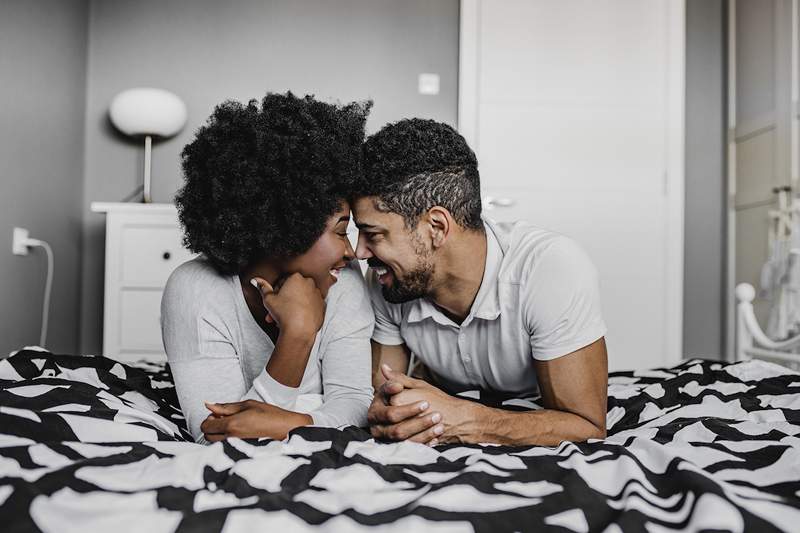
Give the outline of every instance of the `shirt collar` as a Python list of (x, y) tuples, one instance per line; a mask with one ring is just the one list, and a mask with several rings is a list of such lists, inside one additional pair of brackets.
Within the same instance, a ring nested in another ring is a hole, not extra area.
[[(484, 272), (480, 287), (468, 316), (461, 326), (465, 326), (475, 318), (490, 320), (496, 319), (500, 313), (498, 294), (498, 276), (504, 255), (502, 245), (496, 233), (493, 222), (484, 218), (484, 225), (487, 242)], [(418, 322), (431, 318), (439, 324), (453, 326), (453, 322), (445, 315), (430, 301), (426, 298), (421, 298), (408, 303), (407, 323)]]
[(498, 293), (498, 276), (504, 255), (501, 245), (492, 223), (484, 218), (484, 225), (487, 242), (485, 265), (483, 276), (480, 287), (472, 306), (470, 314), (465, 322), (470, 321), (470, 316), (487, 320), (494, 320), (499, 316), (500, 312)]

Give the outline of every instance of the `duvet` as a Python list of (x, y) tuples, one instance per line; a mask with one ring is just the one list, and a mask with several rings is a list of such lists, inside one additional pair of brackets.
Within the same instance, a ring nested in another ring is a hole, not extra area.
[[(161, 365), (125, 365), (103, 357), (62, 355), (27, 349), (0, 361), (0, 531), (145, 531), (149, 533), (181, 531), (608, 531), (800, 531), (800, 375), (775, 364), (754, 361), (734, 364), (694, 360), (666, 369), (610, 374), (607, 439), (582, 443), (565, 442), (555, 447), (507, 447), (491, 445), (447, 445), (433, 448), (411, 443), (379, 443), (362, 428), (299, 428), (284, 441), (233, 439), (207, 446), (194, 443), (186, 430), (168, 367)], [(538, 408), (535, 398), (498, 398), (474, 393), (466, 395), (475, 400), (516, 410)]]

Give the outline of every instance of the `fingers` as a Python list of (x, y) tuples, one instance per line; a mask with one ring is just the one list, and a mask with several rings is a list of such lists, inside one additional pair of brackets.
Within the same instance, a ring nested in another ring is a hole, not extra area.
[(224, 434), (223, 434), (204, 433), (204, 438), (209, 442), (218, 442), (226, 439), (228, 437)]
[(424, 401), (424, 398), (420, 398), (420, 394), (414, 392), (414, 389), (406, 389), (402, 392), (394, 395), (389, 398), (387, 403), (391, 406), (401, 406), (411, 404), (413, 404), (417, 402)]
[(434, 446), (438, 443), (438, 439), (444, 431), (444, 426), (441, 424), (437, 424), (432, 427), (409, 438), (410, 441), (426, 444), (429, 446)]
[(368, 419), (371, 424), (386, 425), (399, 423), (411, 418), (419, 415), (429, 408), (429, 404), (426, 400), (419, 402), (398, 406), (385, 406), (379, 404), (368, 411)]
[(396, 382), (404, 387), (411, 388), (418, 388), (426, 382), (412, 378), (401, 372), (394, 371), (385, 363), (381, 365), (381, 370), (387, 382)]
[(207, 409), (215, 416), (228, 416), (239, 412), (247, 408), (246, 402), (217, 403), (204, 402)]
[(271, 284), (264, 279), (259, 277), (255, 277), (250, 280), (251, 284), (264, 296), (275, 292)]
[(393, 376), (394, 372), (388, 364), (384, 363), (380, 366), (382, 374), (387, 381), (391, 381)]
[(444, 427), (440, 424), (441, 420), (441, 416), (438, 412), (433, 414), (414, 417), (399, 423), (388, 425), (372, 425), (370, 429), (373, 437), (378, 438), (399, 441), (413, 438), (415, 442), (427, 442), (439, 436), (444, 431)]
[[(269, 295), (275, 294), (275, 290), (271, 284), (262, 278), (258, 277), (253, 277), (255, 278), (251, 278), (250, 283), (258, 290), (261, 295), (263, 300)], [(268, 323), (273, 323), (276, 321), (268, 309), (264, 320)]]
[(227, 420), (224, 418), (215, 417), (214, 415), (208, 417), (201, 423), (200, 427), (201, 431), (205, 434), (220, 434), (224, 436), (227, 430)]
[(403, 385), (395, 381), (388, 381), (381, 384), (380, 391), (385, 403), (388, 403), (389, 397), (393, 396), (402, 392), (404, 389)]

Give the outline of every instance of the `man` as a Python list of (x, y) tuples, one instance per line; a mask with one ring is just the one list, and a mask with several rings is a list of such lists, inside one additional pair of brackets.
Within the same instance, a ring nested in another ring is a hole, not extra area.
[[(371, 267), (368, 282), (377, 324), (372, 338), (374, 398), (368, 414), (373, 437), (433, 444), (452, 442), (555, 445), (564, 440), (577, 441), (606, 437), (607, 357), (596, 270), (581, 249), (569, 238), (524, 223), (498, 224), (482, 217), (477, 159), (462, 137), (449, 126), (429, 120), (411, 119), (389, 125), (368, 139), (364, 147), (365, 181), (353, 201), (354, 218), (360, 231), (356, 255)], [(544, 409), (524, 412), (494, 409), (451, 395), (459, 390), (475, 389), (523, 395), (539, 391)], [(405, 376), (411, 358), (422, 362), (432, 378), (428, 381)]]

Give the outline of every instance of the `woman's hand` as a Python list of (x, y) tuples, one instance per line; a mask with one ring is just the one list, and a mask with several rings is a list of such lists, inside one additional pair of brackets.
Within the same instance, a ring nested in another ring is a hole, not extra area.
[(313, 280), (298, 273), (293, 273), (287, 277), (281, 285), (276, 289), (265, 280), (255, 276), (252, 281), (262, 295), (263, 304), (268, 312), (267, 321), (275, 321), (283, 334), (287, 334), (301, 338), (313, 338), (322, 326), (325, 314), (325, 302), (320, 291)]
[(289, 411), (267, 403), (254, 400), (247, 400), (238, 402), (215, 404), (206, 402), (206, 407), (212, 412), (203, 422), (200, 427), (209, 442), (216, 442), (230, 437), (247, 438), (257, 438), (266, 437), (274, 439), (284, 439), (289, 431), (298, 427), (312, 424), (314, 420), (308, 415)]

